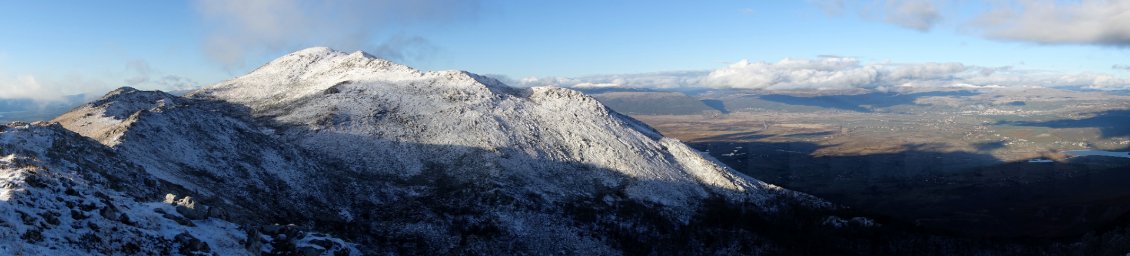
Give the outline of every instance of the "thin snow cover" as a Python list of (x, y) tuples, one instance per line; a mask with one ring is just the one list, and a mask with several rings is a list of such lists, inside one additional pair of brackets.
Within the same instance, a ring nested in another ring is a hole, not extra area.
[(247, 75), (191, 93), (190, 98), (222, 100), (248, 106), (257, 117), (269, 118), (281, 126), (280, 135), (324, 156), (338, 158), (358, 171), (392, 173), (405, 176), (418, 175), (431, 165), (452, 166), (458, 168), (486, 168), (494, 175), (522, 181), (514, 183), (551, 198), (571, 194), (561, 175), (576, 175), (579, 168), (599, 171), (582, 173), (608, 185), (620, 184), (630, 178), (628, 192), (634, 198), (675, 207), (688, 206), (712, 193), (722, 193), (742, 198), (761, 200), (766, 194), (760, 191), (779, 189), (739, 174), (677, 141), (662, 137), (657, 131), (637, 121), (610, 110), (592, 98), (572, 90), (552, 87), (512, 88), (496, 80), (461, 71), (423, 72), (371, 56), (362, 52), (346, 53), (324, 48), (310, 48), (287, 55), (271, 62)]
[[(354, 239), (370, 255), (402, 247), (398, 239), (424, 240), (436, 254), (456, 252), (469, 232), (494, 232), (496, 237), (472, 241), (482, 252), (520, 247), (519, 252), (571, 251), (583, 254), (615, 254), (617, 248), (603, 239), (603, 229), (626, 225), (639, 235), (656, 232), (662, 225), (648, 222), (657, 219), (676, 225), (689, 225), (699, 211), (723, 199), (735, 206), (757, 205), (753, 214), (771, 214), (788, 207), (830, 207), (827, 202), (752, 179), (632, 118), (616, 113), (587, 95), (569, 89), (550, 87), (512, 88), (496, 80), (461, 71), (423, 72), (360, 52), (348, 53), (313, 47), (281, 57), (248, 74), (180, 97), (160, 92), (123, 88), (53, 119), (59, 124), (16, 124), (0, 131), (0, 142), (23, 146), (16, 152), (0, 144), (0, 155), (17, 154), (12, 162), (40, 161), (43, 170), (25, 173), (67, 173), (66, 180), (89, 180), (118, 210), (145, 219), (152, 215), (170, 220), (142, 228), (154, 237), (177, 233), (167, 245), (176, 247), (183, 243), (227, 248), (234, 241), (259, 231), (261, 248), (281, 249), (267, 243), (294, 243), (304, 250), (359, 252), (345, 241), (327, 236), (297, 236), (320, 231)], [(67, 240), (65, 233), (44, 233), (44, 237)], [(21, 198), (16, 191), (3, 194), (7, 199)], [(22, 176), (1, 176), (6, 181), (20, 181)], [(179, 228), (173, 224), (188, 226), (193, 223), (202, 230)], [(244, 235), (226, 223), (239, 223)], [(155, 203), (173, 193), (168, 203)], [(592, 213), (599, 219), (579, 219)]]
[(117, 149), (142, 165), (152, 174), (171, 182), (206, 193), (210, 192), (184, 179), (185, 175), (178, 175), (178, 171), (187, 169), (206, 172), (211, 175), (225, 176), (228, 169), (232, 169), (230, 158), (236, 158), (249, 153), (263, 168), (252, 173), (268, 172), (293, 185), (302, 178), (293, 173), (301, 164), (286, 161), (284, 155), (286, 150), (272, 147), (253, 148), (240, 146), (258, 138), (246, 138), (261, 136), (262, 128), (252, 126), (243, 121), (215, 112), (230, 111), (221, 106), (180, 98), (163, 92), (141, 91), (126, 87), (111, 92), (101, 99), (79, 107), (53, 120), (70, 130), (94, 139), (107, 146)]
[[(247, 239), (246, 229), (229, 221), (217, 218), (190, 219), (171, 204), (147, 200), (161, 188), (152, 177), (134, 165), (112, 156), (110, 149), (54, 124), (39, 123), (35, 124), (16, 123), (0, 127), (0, 228), (0, 255), (170, 255), (174, 254), (195, 255), (250, 255), (244, 243)], [(334, 243), (339, 249), (325, 251), (329, 253), (343, 250), (347, 255), (360, 255), (359, 251), (351, 245), (338, 239), (318, 234), (312, 234), (295, 244), (312, 248), (310, 242), (315, 236)], [(270, 246), (264, 245), (260, 250), (269, 250)]]
[[(59, 161), (45, 161), (60, 151), (70, 152), (55, 146), (46, 146), (41, 143), (53, 144), (58, 139), (69, 145), (84, 143), (76, 136), (68, 137), (62, 129), (56, 126), (25, 125), (17, 128), (8, 127), (0, 131), (0, 154), (7, 154), (0, 162), (0, 209), (0, 255), (63, 255), (106, 254), (128, 252), (146, 254), (162, 254), (179, 248), (174, 242), (176, 235), (187, 232), (198, 238), (210, 241), (210, 251), (225, 255), (245, 254), (239, 242), (243, 239), (235, 224), (219, 221), (202, 221), (191, 227), (179, 224), (154, 212), (151, 207), (136, 201), (129, 195), (107, 189), (108, 185), (88, 179), (102, 176), (78, 171), (92, 163), (80, 155), (62, 156), (71, 160)], [(114, 164), (110, 163), (96, 168), (113, 169)], [(21, 152), (36, 152), (32, 156)]]
[[(330, 212), (330, 209), (319, 209), (318, 203), (304, 198), (324, 199), (319, 186), (310, 184), (321, 180), (317, 177), (329, 174), (319, 170), (318, 161), (309, 158), (297, 149), (269, 137), (264, 131), (269, 129), (257, 125), (244, 118), (240, 108), (230, 104), (182, 98), (161, 92), (121, 88), (96, 101), (79, 107), (52, 120), (84, 136), (95, 139), (114, 150), (120, 157), (140, 166), (149, 174), (190, 191), (198, 198), (216, 198), (213, 203), (239, 216), (257, 216), (259, 212), (284, 207), (294, 210), (312, 209), (304, 212)], [(273, 198), (268, 205), (258, 198), (268, 194)]]

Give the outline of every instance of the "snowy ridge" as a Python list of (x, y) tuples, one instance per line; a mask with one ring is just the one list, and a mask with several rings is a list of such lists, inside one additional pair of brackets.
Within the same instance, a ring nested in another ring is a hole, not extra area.
[(96, 139), (133, 163), (142, 166), (147, 173), (191, 191), (198, 197), (222, 205), (238, 217), (275, 207), (258, 202), (256, 194), (276, 193), (279, 203), (313, 208), (320, 205), (318, 201), (298, 203), (296, 198), (317, 196), (317, 187), (309, 184), (319, 168), (318, 162), (307, 158), (303, 152), (282, 145), (261, 133), (262, 128), (254, 125), (234, 114), (240, 110), (224, 104), (180, 98), (163, 92), (141, 91), (130, 88), (121, 88), (101, 99), (79, 107), (52, 120), (84, 136)]
[[(200, 254), (240, 255), (248, 252), (244, 243), (248, 236), (239, 225), (215, 218), (188, 220), (172, 205), (158, 202), (143, 202), (162, 190), (160, 185), (136, 166), (111, 158), (108, 150), (57, 125), (14, 123), (7, 126), (0, 125), (0, 223), (0, 255), (38, 255), (145, 254), (149, 255)], [(338, 239), (346, 253), (358, 253)]]
[[(212, 246), (212, 253), (239, 254), (231, 241), (243, 239), (245, 249), (287, 254), (300, 247), (306, 253), (357, 252), (350, 243), (366, 254), (461, 254), (565, 252), (602, 255), (625, 253), (632, 243), (693, 243), (700, 234), (732, 232), (735, 227), (709, 221), (715, 211), (737, 211), (747, 217), (773, 218), (778, 210), (796, 208), (829, 209), (827, 202), (750, 178), (630, 117), (614, 112), (595, 99), (574, 90), (552, 87), (512, 88), (496, 80), (463, 71), (423, 72), (360, 52), (348, 53), (313, 47), (283, 56), (248, 74), (180, 97), (164, 93), (122, 88), (56, 118), (47, 135), (0, 136), (0, 143), (21, 143), (23, 149), (13, 159), (32, 159), (49, 171), (96, 170), (101, 176), (63, 176), (59, 179), (85, 179), (119, 208), (137, 209), (137, 216), (156, 216), (158, 224), (141, 229), (156, 236), (177, 233), (167, 244), (173, 248)], [(753, 248), (769, 244), (749, 233), (731, 243), (754, 242)], [(18, 198), (16, 190), (0, 192), (0, 197)], [(706, 251), (726, 252), (731, 247), (715, 246)], [(49, 237), (66, 240), (64, 233), (49, 233)], [(163, 247), (144, 252), (166, 254)], [(702, 229), (702, 222), (719, 224)], [(0, 145), (1, 154), (12, 148)], [(60, 152), (59, 145), (73, 145)], [(52, 142), (66, 137), (66, 143)]]
[[(545, 173), (529, 171), (558, 169), (559, 163), (581, 164), (613, 171), (640, 181), (629, 186), (630, 193), (638, 198), (669, 206), (684, 207), (695, 204), (693, 198), (704, 198), (709, 192), (742, 191), (728, 194), (763, 199), (761, 192), (767, 185), (748, 177), (733, 175), (733, 171), (702, 159), (702, 155), (676, 142), (664, 142), (661, 135), (639, 122), (613, 112), (589, 96), (564, 88), (541, 87), (521, 90), (463, 71), (422, 72), (359, 52), (350, 54), (323, 48), (311, 48), (284, 56), (247, 75), (192, 93), (190, 97), (222, 100), (248, 106), (257, 116), (268, 118), (283, 126), (280, 130), (284, 139), (297, 141), (307, 149), (348, 162), (355, 170), (367, 172), (393, 172), (407, 176), (416, 175), (431, 162), (454, 166), (456, 160), (465, 158), (468, 150), (491, 152), (478, 157), (501, 173), (535, 184), (554, 183)], [(562, 186), (546, 184), (544, 191), (534, 191), (551, 199), (569, 192), (551, 190)], [(681, 145), (683, 151), (674, 155), (666, 144)], [(433, 146), (450, 152), (434, 152)], [(615, 184), (614, 177), (603, 183)], [(393, 156), (378, 159), (370, 156)]]

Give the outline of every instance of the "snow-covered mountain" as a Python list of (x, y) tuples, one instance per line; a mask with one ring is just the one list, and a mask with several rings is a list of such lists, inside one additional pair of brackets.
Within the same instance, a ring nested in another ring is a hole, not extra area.
[[(513, 180), (513, 186), (552, 201), (577, 192), (568, 182), (592, 183), (560, 177), (582, 174), (606, 185), (624, 185), (632, 198), (673, 207), (687, 207), (714, 192), (738, 199), (763, 200), (777, 188), (734, 172), (673, 139), (664, 138), (653, 129), (626, 116), (613, 112), (592, 98), (568, 89), (545, 87), (522, 89), (511, 88), (495, 80), (460, 71), (422, 72), (358, 52), (350, 54), (323, 48), (310, 48), (277, 59), (247, 75), (192, 93), (190, 97), (225, 101), (249, 107), (252, 114), (273, 124), (275, 136), (328, 158), (338, 160), (357, 172), (387, 174), (408, 177), (419, 175), (430, 165), (442, 166), (449, 173), (498, 180)], [(600, 169), (608, 172), (580, 172), (585, 169)]]
[[(346, 53), (324, 48), (311, 48), (283, 56), (246, 75), (181, 96), (123, 88), (54, 119), (55, 124), (14, 124), (0, 129), (0, 166), (6, 183), (0, 210), (15, 212), (0, 227), (0, 239), (22, 246), (0, 248), (2, 252), (166, 253), (204, 251), (225, 255), (258, 252), (329, 254), (477, 254), (502, 252), (520, 254), (773, 253), (790, 248), (793, 239), (776, 235), (782, 231), (825, 223), (839, 219), (824, 201), (749, 178), (627, 116), (616, 113), (590, 97), (568, 89), (545, 87), (515, 89), (492, 79), (461, 71), (423, 72), (358, 52)], [(99, 209), (112, 208), (131, 219), (92, 216), (80, 210), (88, 200)], [(83, 232), (110, 232), (123, 242), (81, 243)], [(27, 179), (47, 180), (47, 187)], [(152, 222), (138, 226), (138, 217)], [(156, 241), (131, 245), (128, 241)], [(77, 206), (75, 218), (66, 217)]]
[[(355, 206), (382, 206), (407, 201), (434, 200), (438, 187), (455, 185), (456, 194), (442, 196), (473, 203), (461, 206), (480, 213), (454, 217), (493, 226), (509, 236), (534, 238), (535, 245), (558, 249), (583, 248), (597, 252), (616, 250), (589, 237), (557, 237), (563, 234), (586, 233), (552, 207), (594, 198), (612, 205), (621, 200), (645, 204), (665, 218), (685, 225), (705, 200), (712, 197), (752, 203), (770, 212), (778, 204), (774, 199), (785, 196), (820, 206), (824, 202), (766, 184), (735, 172), (674, 139), (666, 138), (642, 123), (612, 111), (590, 97), (568, 89), (546, 87), (523, 89), (511, 88), (495, 80), (462, 71), (423, 72), (358, 52), (346, 53), (324, 48), (309, 48), (276, 59), (249, 74), (188, 94), (189, 98), (230, 103), (247, 108), (252, 117), (269, 128), (263, 130), (273, 138), (295, 145), (334, 166), (341, 166), (360, 178), (343, 181), (353, 187), (384, 189), (353, 198)], [(453, 218), (441, 209), (412, 209), (408, 215), (424, 214), (426, 218), (405, 220), (404, 227), (394, 226), (392, 232), (408, 233), (426, 231), (431, 243), (445, 244), (444, 237), (458, 237), (451, 229), (441, 218)], [(340, 207), (351, 215), (402, 218), (368, 207)], [(616, 195), (597, 196), (612, 190)], [(496, 202), (481, 202), (485, 196)]]

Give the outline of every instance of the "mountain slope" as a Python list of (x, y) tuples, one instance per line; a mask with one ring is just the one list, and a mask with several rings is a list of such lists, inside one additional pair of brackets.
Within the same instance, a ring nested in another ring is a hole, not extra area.
[[(318, 161), (306, 158), (304, 153), (264, 135), (260, 127), (240, 117), (240, 108), (221, 103), (187, 99), (160, 92), (148, 92), (127, 88), (121, 88), (96, 101), (83, 105), (53, 120), (68, 128), (114, 149), (121, 157), (141, 166), (150, 174), (191, 191), (198, 199), (216, 206), (221, 206), (236, 218), (256, 218), (261, 221), (297, 217), (292, 215), (319, 209), (326, 204), (319, 200), (305, 200), (322, 194), (316, 188), (323, 187), (311, 183), (317, 175), (324, 175)], [(290, 208), (301, 208), (308, 211), (279, 211), (280, 205), (286, 205)], [(265, 217), (263, 213), (278, 213)], [(273, 197), (265, 202), (262, 197)]]
[[(143, 167), (121, 160), (112, 150), (57, 125), (14, 123), (6, 126), (0, 126), (0, 217), (0, 253), (10, 255), (144, 254), (153, 255), (212, 253), (224, 255), (246, 254), (247, 233), (239, 225), (219, 219), (206, 217), (190, 220), (190, 213), (205, 206), (196, 204), (190, 199), (160, 192), (184, 191), (145, 172)], [(338, 251), (349, 253), (351, 249), (340, 240), (327, 238), (328, 241), (339, 246)], [(271, 246), (262, 247), (270, 252)]]
[[(547, 166), (548, 161), (573, 163), (611, 170), (641, 181), (628, 187), (631, 197), (671, 206), (686, 206), (707, 195), (707, 191), (757, 199), (777, 188), (730, 171), (672, 139), (663, 138), (656, 131), (637, 121), (609, 110), (592, 98), (567, 89), (555, 88), (514, 89), (491, 79), (460, 71), (422, 72), (357, 52), (349, 54), (322, 48), (311, 48), (282, 57), (247, 75), (192, 93), (190, 97), (228, 101), (250, 107), (253, 114), (279, 126), (278, 136), (328, 157), (336, 157), (356, 171), (392, 173), (405, 176), (416, 175), (432, 163), (458, 168), (470, 149), (488, 153), (476, 156), (485, 167), (532, 184), (557, 182), (546, 175), (559, 166)], [(540, 188), (558, 188), (561, 184), (533, 185), (536, 193), (549, 198), (560, 197), (565, 191), (536, 191)]]
[[(610, 110), (589, 96), (568, 89), (545, 87), (522, 89), (508, 87), (495, 80), (460, 71), (422, 72), (361, 53), (343, 53), (324, 48), (312, 48), (283, 56), (249, 74), (182, 96), (123, 88), (56, 118), (60, 136), (91, 138), (75, 146), (103, 153), (83, 153), (63, 158), (39, 158), (47, 166), (60, 165), (69, 159), (99, 156), (95, 163), (112, 163), (126, 167), (100, 168), (109, 173), (133, 173), (155, 183), (145, 196), (111, 199), (126, 207), (171, 208), (170, 217), (155, 215), (179, 224), (189, 222), (231, 234), (201, 240), (214, 248), (234, 244), (283, 253), (299, 248), (316, 252), (352, 252), (348, 240), (366, 254), (531, 254), (549, 252), (572, 254), (770, 254), (806, 250), (814, 240), (836, 245), (816, 252), (858, 251), (856, 245), (883, 236), (853, 236), (859, 232), (876, 232), (874, 221), (842, 211), (821, 200), (749, 178), (635, 120)], [(328, 233), (345, 240), (307, 236), (293, 238), (292, 230)], [(137, 189), (109, 188), (106, 195)], [(293, 224), (283, 231), (272, 223)]]

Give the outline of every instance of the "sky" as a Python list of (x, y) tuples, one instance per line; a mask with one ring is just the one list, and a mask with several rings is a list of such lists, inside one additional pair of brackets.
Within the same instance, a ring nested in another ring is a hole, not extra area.
[(459, 69), (497, 77), (513, 85), (610, 86), (666, 87), (701, 86), (770, 89), (824, 89), (857, 88), (888, 90), (908, 87), (1073, 86), (1100, 89), (1130, 89), (1130, 0), (976, 0), (819, 0), (797, 1), (723, 0), (690, 1), (640, 0), (511, 1), (507, 0), (346, 0), (332, 1), (260, 0), (233, 1), (221, 0), (147, 1), (10, 1), (0, 7), (0, 98), (31, 98), (45, 101), (80, 93), (96, 96), (121, 86), (165, 90), (185, 90), (213, 84), (246, 73), (276, 57), (308, 47), (325, 46), (346, 52), (360, 50), (423, 70)]

